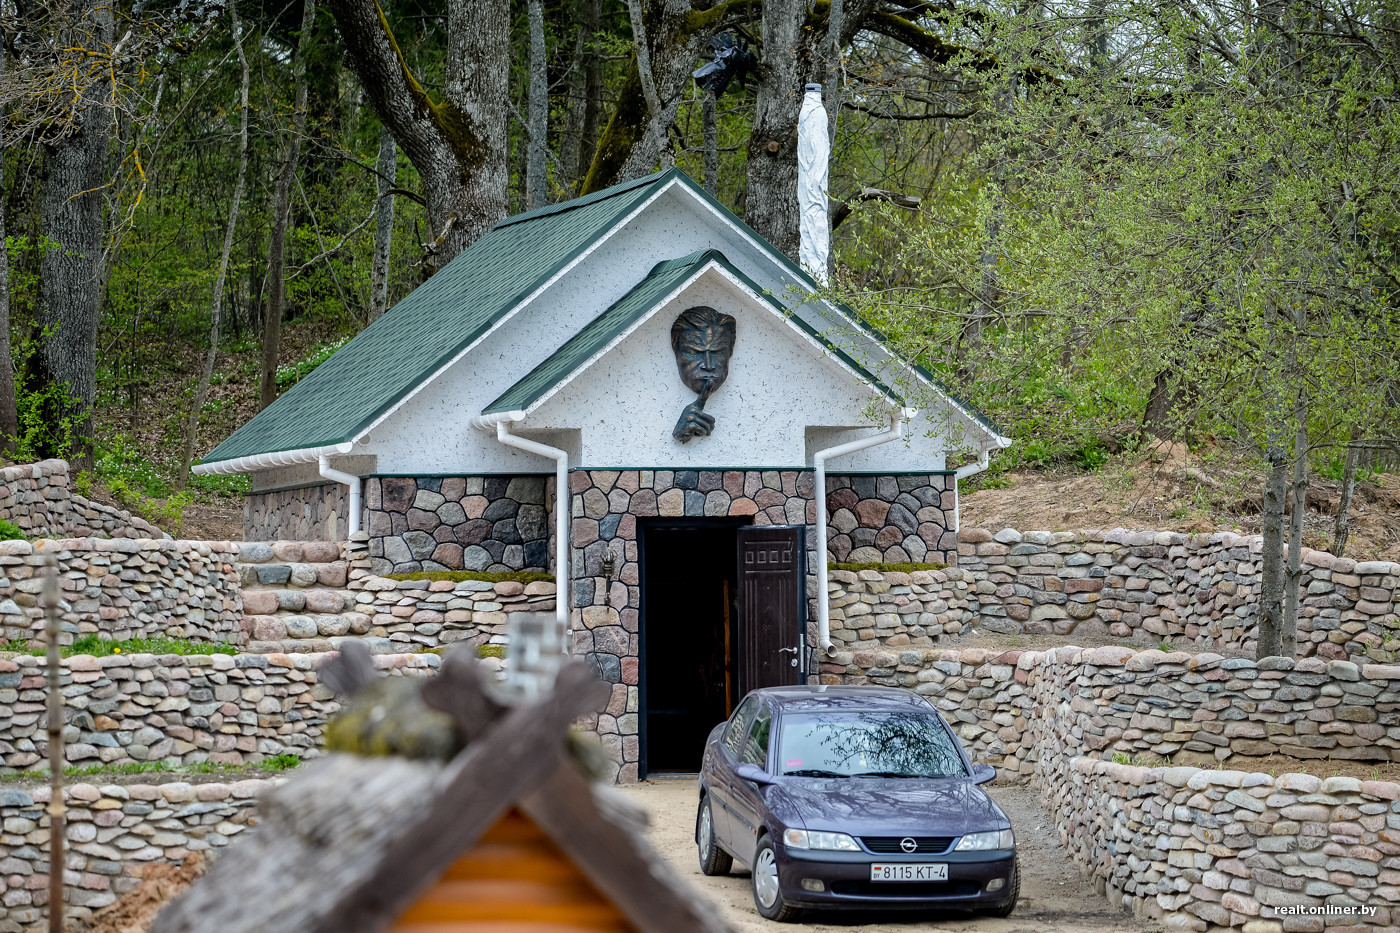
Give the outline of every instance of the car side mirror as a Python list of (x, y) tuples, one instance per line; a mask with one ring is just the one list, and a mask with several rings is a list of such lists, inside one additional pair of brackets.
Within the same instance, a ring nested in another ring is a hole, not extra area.
[(997, 776), (996, 770), (992, 765), (978, 763), (972, 766), (972, 777), (975, 784), (980, 785), (989, 783), (995, 780)]
[(742, 763), (735, 768), (735, 775), (742, 780), (761, 785), (770, 784), (773, 780), (772, 776), (762, 768), (752, 763)]

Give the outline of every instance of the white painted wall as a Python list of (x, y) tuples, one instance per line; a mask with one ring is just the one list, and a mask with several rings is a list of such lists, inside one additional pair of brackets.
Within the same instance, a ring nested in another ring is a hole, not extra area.
[[(652, 466), (683, 468), (750, 467), (800, 467), (806, 463), (805, 434), (808, 422), (817, 417), (848, 425), (860, 425), (863, 412), (880, 397), (816, 347), (760, 301), (750, 296), (717, 271), (710, 271), (646, 321), (618, 345), (528, 416), (523, 426), (552, 428), (575, 424), (583, 430), (580, 466), (596, 468)], [(683, 409), (697, 397), (680, 381), (669, 334), (676, 315), (695, 305), (708, 305), (736, 317), (736, 344), (726, 382), (710, 397), (705, 410), (717, 417), (714, 434), (682, 444), (670, 435)]]
[[(680, 187), (672, 187), (612, 237), (599, 244), (578, 263), (375, 428), (356, 448), (354, 454), (376, 456), (378, 472), (433, 474), (551, 471), (551, 461), (498, 444), (494, 436), (470, 427), (470, 419), (642, 279), (660, 261), (715, 247), (762, 286), (780, 294), (786, 287), (778, 267)], [(687, 449), (670, 438), (670, 429), (689, 398), (677, 375), (667, 335), (664, 355), (641, 362), (664, 372), (664, 380), (653, 383), (640, 378), (624, 380), (637, 394), (628, 404), (666, 426), (658, 435), (629, 448), (616, 437), (602, 445), (590, 441), (588, 428), (552, 413), (547, 424), (536, 417), (517, 427), (521, 435), (555, 443), (534, 432), (541, 428), (583, 431), (580, 435), (557, 435), (571, 455), (571, 463), (671, 466)], [(716, 466), (801, 466), (811, 462), (805, 422), (794, 435), (795, 420), (777, 432), (756, 421), (747, 425), (748, 440), (734, 447), (731, 460), (719, 457), (728, 441), (711, 445), (709, 451), (685, 454)], [(845, 469), (929, 470), (942, 468), (944, 443), (935, 437), (898, 450), (891, 444), (850, 458)], [(831, 384), (818, 396), (784, 395), (804, 420), (827, 425), (862, 425), (871, 423), (848, 412), (813, 411), (813, 397), (836, 400)], [(706, 406), (721, 419), (743, 417), (734, 397), (763, 394), (748, 380), (740, 390), (727, 383)], [(626, 366), (620, 361), (593, 381), (604, 394), (593, 402), (627, 397), (616, 392)], [(760, 345), (746, 338), (742, 321), (735, 363)], [(583, 422), (595, 414), (574, 390), (572, 404)], [(780, 336), (791, 349), (795, 338), (784, 325), (762, 339)], [(871, 394), (863, 389), (856, 394), (864, 400)], [(687, 446), (699, 452), (702, 440)], [(850, 436), (868, 430), (858, 426)]]

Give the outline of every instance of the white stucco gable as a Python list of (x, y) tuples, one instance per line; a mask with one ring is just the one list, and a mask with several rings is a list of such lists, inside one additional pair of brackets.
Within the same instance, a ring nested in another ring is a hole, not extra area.
[[(826, 424), (866, 433), (901, 402), (889, 390), (862, 377), (858, 370), (834, 355), (822, 342), (717, 262), (711, 261), (638, 317), (604, 347), (539, 395), (525, 410), (514, 431), (529, 438), (536, 432), (579, 431), (576, 465), (587, 468), (649, 467), (686, 468), (801, 468), (809, 464), (808, 436), (812, 428)], [(680, 380), (670, 338), (672, 323), (683, 310), (701, 304), (736, 318), (736, 340), (727, 380), (709, 399), (704, 409), (717, 419), (713, 435), (681, 443), (671, 435), (678, 418), (697, 395)], [(941, 469), (942, 445), (924, 446), (922, 469)]]

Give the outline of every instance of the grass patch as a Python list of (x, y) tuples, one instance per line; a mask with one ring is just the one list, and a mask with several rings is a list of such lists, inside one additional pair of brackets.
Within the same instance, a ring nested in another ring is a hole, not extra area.
[(506, 646), (490, 644), (477, 646), (477, 651), (478, 657), (483, 657), (504, 658), (506, 655)]
[(0, 520), (0, 540), (25, 540), (25, 536), (22, 530), (15, 524), (7, 520)]
[[(63, 769), (66, 777), (82, 777), (108, 775), (131, 775), (151, 773), (188, 774), (207, 774), (245, 772), (250, 770), (274, 773), (290, 770), (301, 764), (301, 759), (291, 754), (280, 754), (251, 765), (240, 765), (205, 762), (177, 765), (171, 765), (164, 762), (133, 762), (112, 765), (72, 766)], [(21, 772), (7, 777), (14, 779), (32, 780), (47, 779), (50, 773), (48, 768)]]
[(946, 569), (947, 565), (940, 563), (896, 562), (887, 563), (875, 562), (850, 563), (845, 562), (828, 562), (828, 570), (835, 570), (856, 572), (866, 570), (872, 570), (880, 572), (896, 572), (911, 573), (917, 571), (929, 571)]
[[(101, 657), (123, 654), (188, 655), (237, 654), (235, 646), (218, 643), (199, 642), (163, 636), (122, 641), (105, 639), (94, 633), (79, 636), (71, 645), (61, 647), (60, 652), (63, 657), (82, 655)], [(23, 654), (42, 656), (46, 653), (46, 648), (31, 648), (26, 640), (12, 640), (4, 644), (3, 650)]]
[(474, 581), (495, 583), (509, 581), (528, 583), (541, 581), (548, 582), (555, 582), (555, 576), (547, 573), (524, 571), (494, 572), (459, 571), (420, 571), (408, 573), (388, 574), (384, 578), (398, 581), (421, 580), (437, 582), (442, 581), (460, 582)]

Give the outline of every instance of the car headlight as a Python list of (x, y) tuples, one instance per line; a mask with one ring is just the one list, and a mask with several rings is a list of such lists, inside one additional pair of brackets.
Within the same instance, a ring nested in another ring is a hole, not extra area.
[(954, 851), (982, 851), (1005, 850), (1014, 848), (1015, 844), (1013, 830), (1008, 830), (973, 833), (963, 836), (956, 845)]
[(847, 851), (861, 851), (860, 847), (850, 835), (837, 832), (809, 831), (797, 829), (788, 829), (783, 834), (783, 842), (787, 847), (801, 849)]

